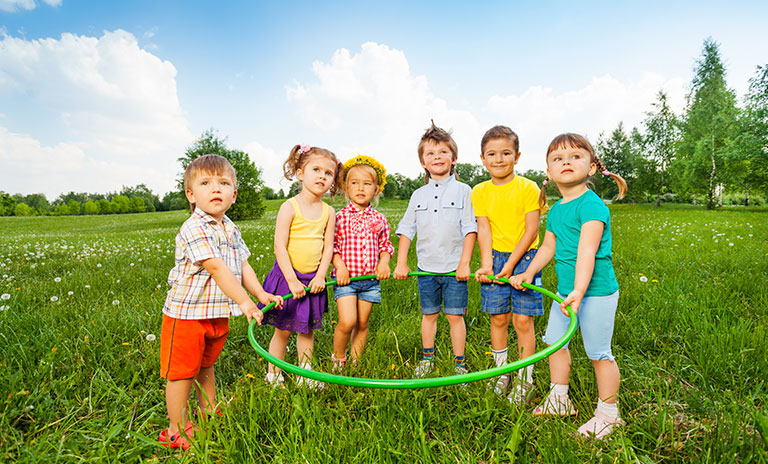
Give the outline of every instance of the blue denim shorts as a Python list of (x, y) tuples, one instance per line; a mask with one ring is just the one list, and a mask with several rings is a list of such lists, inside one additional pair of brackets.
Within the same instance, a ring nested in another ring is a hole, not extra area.
[[(511, 311), (515, 314), (534, 316), (543, 315), (543, 298), (540, 293), (530, 290), (524, 291), (518, 290), (508, 284), (485, 283), (481, 285), (481, 311), (491, 314), (505, 314)], [(525, 271), (528, 267), (536, 253), (538, 249), (533, 249), (526, 252), (514, 268), (512, 275), (516, 275)], [(493, 270), (494, 274), (500, 273), (512, 253), (493, 251)], [(533, 284), (541, 287), (541, 271), (534, 276)]]
[(362, 280), (351, 282), (347, 285), (343, 286), (334, 285), (334, 300), (337, 300), (342, 297), (353, 295), (357, 297), (360, 300), (376, 303), (381, 303), (381, 288), (380, 281), (375, 279), (371, 279), (369, 280)]
[(468, 287), (466, 281), (458, 282), (454, 276), (418, 276), (417, 280), (422, 314), (429, 315), (439, 313), (442, 306), (445, 313), (451, 315), (465, 315), (468, 302)]
[[(595, 361), (606, 360), (613, 361), (614, 357), (612, 353), (611, 346), (615, 317), (619, 296), (619, 290), (610, 295), (584, 297), (578, 310), (577, 317), (579, 328), (581, 332), (584, 348), (589, 359)], [(553, 301), (550, 311), (548, 325), (544, 337), (545, 344), (552, 345), (565, 334), (570, 324), (570, 318), (562, 314), (559, 303)], [(568, 343), (562, 348), (567, 349)], [(558, 296), (565, 297), (558, 292)]]

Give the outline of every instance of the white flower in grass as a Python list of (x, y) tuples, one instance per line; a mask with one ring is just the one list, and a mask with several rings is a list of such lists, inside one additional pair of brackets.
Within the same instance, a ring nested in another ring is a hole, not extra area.
[(112, 304), (115, 305), (119, 305), (120, 301), (116, 299), (112, 301)]
[(1, 306), (0, 307), (0, 311), (6, 311), (10, 309), (11, 308), (7, 305), (3, 305)]
[(74, 293), (73, 291), (68, 291), (68, 296), (72, 296)]
[(98, 268), (102, 267), (102, 265), (103, 264), (99, 263), (95, 266)]
[(156, 336), (155, 335), (150, 333), (146, 335), (146, 340), (151, 342), (156, 340)]
[(11, 295), (7, 293), (3, 293), (5, 294), (0, 295), (0, 300), (6, 300), (10, 299)]
[(85, 285), (84, 288), (86, 289), (90, 289), (91, 288), (90, 285)]
[(649, 279), (645, 276), (640, 276), (639, 279), (641, 282), (647, 282), (648, 280)]
[(51, 302), (54, 302), (58, 301), (58, 297), (56, 296), (52, 296), (50, 299)]
[(58, 283), (59, 281), (60, 283), (62, 279), (60, 278), (62, 277), (55, 277), (53, 280)]
[(136, 265), (134, 263), (130, 263), (131, 268), (132, 267)]
[(730, 242), (729, 245), (729, 246), (733, 247), (731, 246), (734, 246), (734, 243)]

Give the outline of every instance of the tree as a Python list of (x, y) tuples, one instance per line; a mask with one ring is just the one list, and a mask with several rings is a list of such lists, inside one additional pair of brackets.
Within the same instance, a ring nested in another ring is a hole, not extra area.
[(120, 194), (124, 195), (132, 199), (135, 197), (141, 197), (144, 201), (144, 207), (141, 212), (147, 211), (148, 212), (153, 212), (157, 210), (160, 203), (158, 196), (151, 191), (145, 184), (140, 184), (134, 187), (128, 187), (124, 186)]
[(750, 79), (749, 89), (744, 98), (745, 105), (744, 110), (740, 112), (738, 120), (738, 134), (731, 146), (727, 157), (729, 170), (734, 183), (744, 189), (745, 198), (744, 202), (745, 206), (749, 206), (749, 193), (751, 187), (766, 187), (768, 183), (768, 66), (757, 66), (756, 75)]
[(14, 214), (17, 203), (17, 200), (12, 196), (6, 192), (0, 191), (0, 216), (10, 216)]
[[(637, 150), (634, 149), (632, 141), (625, 131), (621, 121), (618, 126), (607, 139), (601, 133), (595, 147), (595, 152), (607, 170), (620, 175), (631, 185), (632, 181), (636, 178), (637, 156)], [(593, 178), (595, 191), (603, 197), (615, 198), (618, 194), (618, 186), (610, 176), (605, 176), (598, 172)], [(627, 198), (631, 198), (632, 190), (628, 188)]]
[(655, 191), (657, 208), (659, 207), (662, 193), (667, 186), (667, 171), (674, 158), (674, 152), (675, 144), (679, 134), (677, 117), (668, 105), (666, 92), (660, 90), (657, 95), (657, 100), (652, 105), (652, 110), (646, 113), (646, 118), (643, 123), (645, 127), (645, 135), (642, 140), (644, 157), (648, 162), (646, 172), (650, 172), (651, 186)]
[(72, 199), (66, 202), (67, 214), (72, 215), (79, 215), (81, 212), (81, 203), (74, 199)]
[(84, 203), (83, 208), (83, 214), (88, 215), (92, 215), (99, 214), (99, 207), (98, 202), (95, 201), (91, 199), (90, 199)]
[(242, 151), (228, 149), (225, 144), (225, 140), (218, 137), (212, 128), (204, 132), (186, 151), (183, 157), (178, 159), (182, 166), (182, 173), (177, 183), (180, 191), (184, 191), (183, 180), (183, 172), (192, 161), (200, 156), (207, 154), (217, 154), (227, 158), (234, 168), (237, 176), (237, 200), (227, 213), (227, 216), (234, 220), (251, 219), (257, 219), (264, 213), (265, 206), (261, 191), (263, 184), (261, 177), (261, 170), (254, 165), (248, 154)]
[(172, 191), (165, 194), (161, 202), (161, 207), (157, 210), (164, 211), (168, 211), (181, 210), (188, 209), (189, 206), (185, 194), (182, 192), (176, 191)]
[(44, 194), (30, 194), (21, 198), (19, 201), (24, 203), (33, 208), (37, 211), (37, 214), (43, 215), (50, 211), (51, 207), (49, 202)]
[(525, 172), (521, 174), (521, 176), (533, 181), (539, 186), (541, 186), (543, 181), (546, 176), (546, 172), (530, 169)]
[(702, 56), (698, 61), (691, 87), (691, 91), (687, 97), (687, 109), (682, 126), (682, 136), (678, 150), (685, 172), (686, 185), (694, 192), (705, 193), (707, 198), (706, 209), (712, 209), (716, 203), (716, 193), (727, 180), (724, 171), (728, 147), (732, 136), (736, 129), (737, 111), (735, 104), (736, 97), (733, 91), (727, 88), (725, 77), (726, 71), (719, 54), (719, 45), (710, 38), (705, 40)]
[(15, 205), (14, 214), (16, 216), (32, 216), (36, 214), (35, 209), (24, 203), (18, 203)]
[(459, 180), (473, 187), (481, 182), (490, 179), (490, 174), (486, 171), (482, 165), (467, 163), (457, 163), (455, 166), (455, 171)]

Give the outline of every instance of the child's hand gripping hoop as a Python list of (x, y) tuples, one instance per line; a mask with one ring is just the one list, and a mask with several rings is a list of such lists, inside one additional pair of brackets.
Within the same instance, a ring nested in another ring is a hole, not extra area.
[[(251, 344), (262, 357), (277, 367), (293, 374), (323, 382), (347, 386), (392, 389), (409, 389), (447, 386), (482, 380), (508, 373), (532, 364), (550, 356), (565, 345), (571, 339), (577, 328), (577, 317), (569, 305), (570, 325), (563, 337), (545, 349), (523, 359), (490, 369), (458, 375), (435, 378), (407, 379), (375, 379), (345, 376), (305, 369), (272, 356), (269, 352), (259, 345), (255, 338), (254, 331), (256, 325), (253, 320), (249, 323), (248, 336)], [(522, 282), (523, 287), (542, 293), (560, 303), (564, 300), (546, 289)], [(408, 276), (455, 276), (455, 273), (410, 272)], [(353, 277), (351, 281), (367, 280), (376, 279), (375, 275)], [(493, 280), (509, 283), (508, 278), (488, 277)], [(270, 303), (261, 310), (265, 312), (273, 308), (275, 303)], [(333, 285), (336, 281), (328, 281), (325, 286)], [(283, 297), (287, 299), (293, 296), (289, 293)]]

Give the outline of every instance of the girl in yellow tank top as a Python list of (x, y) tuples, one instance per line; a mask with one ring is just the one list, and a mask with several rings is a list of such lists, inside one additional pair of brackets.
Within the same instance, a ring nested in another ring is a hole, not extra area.
[[(335, 211), (321, 199), (329, 192), (333, 195), (340, 187), (341, 164), (333, 153), (324, 149), (296, 144), (284, 164), (285, 177), (289, 180), (298, 179), (302, 186), (301, 192), (281, 205), (277, 217), (274, 242), (276, 260), (263, 285), (271, 293), (278, 295), (292, 294), (293, 298), (285, 301), (282, 310), (271, 310), (265, 313), (263, 322), (276, 327), (269, 348), (269, 353), (284, 360), (290, 336), (293, 332), (297, 332), (298, 365), (311, 370), (314, 340), (314, 330), (321, 328), (322, 316), (328, 309), (328, 305), (325, 278), (332, 259), (335, 222)], [(275, 386), (281, 386), (284, 380), (279, 370), (270, 363), (265, 381)], [(300, 377), (297, 383), (314, 388), (323, 388), (323, 383)], [(309, 286), (309, 295), (305, 290)]]

